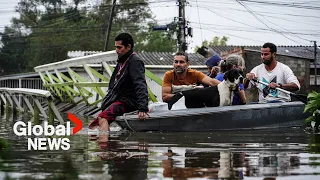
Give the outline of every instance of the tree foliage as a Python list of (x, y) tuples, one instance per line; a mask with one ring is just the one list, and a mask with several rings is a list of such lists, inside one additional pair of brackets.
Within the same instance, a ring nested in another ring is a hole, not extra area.
[(308, 112), (312, 115), (306, 119), (306, 123), (310, 124), (313, 121), (317, 123), (318, 126), (320, 123), (320, 93), (318, 93), (314, 91), (312, 91), (312, 92), (308, 94), (308, 102), (306, 106), (305, 107), (304, 112)]
[[(79, 50), (86, 51), (104, 51), (104, 46), (110, 15), (112, 0), (103, 0), (102, 3), (91, 4), (86, 0), (74, 0), (66, 2), (66, 0), (21, 0), (17, 5), (16, 10), (19, 14), (19, 18), (13, 18), (12, 23), (10, 27), (6, 27), (1, 39), (2, 43), (0, 62), (0, 75), (28, 71), (33, 71), (33, 68), (38, 65), (50, 63), (67, 59), (67, 52)], [(163, 32), (155, 32), (151, 30), (151, 26), (156, 24), (149, 7), (148, 0), (118, 0), (115, 8), (113, 22), (108, 44), (107, 50), (114, 50), (114, 37), (121, 32), (128, 32), (133, 35), (136, 44), (135, 51), (165, 51), (174, 52), (176, 45), (171, 31)]]
[[(211, 41), (205, 40), (202, 42), (202, 46), (207, 46), (205, 47), (212, 46), (227, 46), (227, 42), (229, 38), (225, 36), (224, 36), (220, 38), (218, 36), (214, 36), (216, 37), (213, 37)], [(194, 50), (194, 52), (198, 52), (196, 51), (201, 47), (197, 46), (196, 46)]]

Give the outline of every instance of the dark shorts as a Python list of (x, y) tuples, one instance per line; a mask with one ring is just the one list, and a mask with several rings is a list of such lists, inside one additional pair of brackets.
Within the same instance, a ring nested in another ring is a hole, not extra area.
[(132, 106), (128, 105), (125, 103), (121, 101), (117, 101), (113, 103), (98, 115), (96, 119), (92, 121), (89, 125), (89, 128), (95, 126), (99, 126), (98, 116), (99, 117), (103, 118), (107, 119), (107, 120), (109, 124), (113, 122), (117, 116), (120, 116), (124, 114), (135, 110)]

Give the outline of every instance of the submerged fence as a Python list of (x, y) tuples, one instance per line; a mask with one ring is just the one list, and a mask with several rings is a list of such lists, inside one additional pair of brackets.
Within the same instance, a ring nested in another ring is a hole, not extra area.
[[(34, 89), (20, 88), (0, 88), (0, 104), (1, 108), (5, 108), (6, 110), (10, 108), (17, 110), (24, 113), (25, 112), (31, 113), (36, 121), (40, 120), (39, 119), (40, 115), (44, 118), (49, 120), (50, 123), (53, 124), (53, 120), (55, 119), (62, 123), (64, 122), (62, 118), (53, 101), (53, 97), (52, 97), (50, 92), (45, 90)], [(23, 100), (18, 101), (19, 97)], [(39, 102), (41, 98), (42, 102)]]

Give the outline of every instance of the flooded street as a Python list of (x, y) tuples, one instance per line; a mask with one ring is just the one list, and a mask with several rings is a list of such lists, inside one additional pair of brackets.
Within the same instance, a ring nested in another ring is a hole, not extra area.
[[(86, 128), (74, 136), (69, 136), (71, 147), (68, 151), (58, 150), (46, 150), (42, 151), (28, 150), (28, 139), (33, 137), (15, 136), (12, 127), (17, 120), (29, 121), (28, 117), (10, 117), (2, 116), (0, 123), (0, 133), (1, 147), (0, 156), (0, 179), (111, 179), (122, 180), (135, 179), (139, 180), (144, 179), (246, 179), (254, 180), (273, 179), (302, 179), (315, 180), (320, 178), (320, 135), (308, 135), (303, 129), (297, 128), (258, 130), (222, 131), (199, 133), (170, 133), (148, 132), (140, 133), (118, 132), (97, 136), (88, 136)], [(85, 128), (89, 120), (84, 120)]]

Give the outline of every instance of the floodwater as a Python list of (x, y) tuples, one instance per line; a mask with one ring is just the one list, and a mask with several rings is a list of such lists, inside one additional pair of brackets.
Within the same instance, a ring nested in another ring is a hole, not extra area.
[[(264, 130), (220, 131), (205, 133), (170, 133), (148, 132), (143, 133), (113, 132), (108, 135), (88, 136), (86, 128), (74, 136), (68, 136), (71, 146), (69, 150), (41, 150), (28, 150), (28, 139), (33, 137), (16, 136), (13, 132), (13, 126), (16, 121), (30, 121), (29, 117), (15, 117), (2, 115), (0, 121), (0, 179), (105, 179), (125, 180), (134, 179), (140, 180), (145, 179), (236, 179), (265, 180), (270, 179), (285, 180), (304, 179), (313, 180), (320, 179), (320, 135), (306, 134), (302, 128), (270, 129)], [(83, 119), (85, 126), (89, 119)]]

